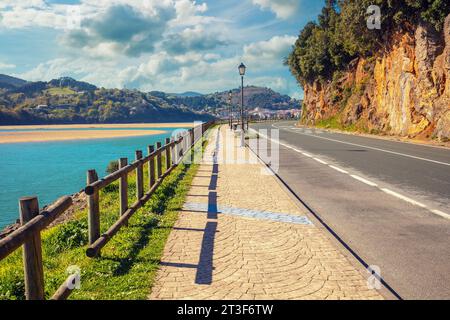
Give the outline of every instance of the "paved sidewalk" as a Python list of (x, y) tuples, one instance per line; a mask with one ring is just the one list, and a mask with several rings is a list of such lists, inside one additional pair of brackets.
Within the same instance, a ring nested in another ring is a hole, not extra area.
[[(214, 129), (200, 168), (194, 180), (184, 207), (166, 245), (157, 276), (149, 298), (154, 299), (383, 299), (376, 290), (369, 290), (365, 279), (327, 238), (323, 230), (316, 227), (281, 187), (273, 176), (262, 174), (264, 168), (247, 149), (231, 146), (223, 142), (234, 138), (224, 125), (219, 130)], [(245, 156), (251, 163), (239, 164), (223, 164), (223, 159), (235, 155)]]

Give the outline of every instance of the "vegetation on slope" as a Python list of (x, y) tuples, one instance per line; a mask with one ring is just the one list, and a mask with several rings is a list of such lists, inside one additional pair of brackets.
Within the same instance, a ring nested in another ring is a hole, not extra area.
[[(395, 31), (403, 30), (422, 21), (431, 25), (438, 31), (442, 30), (445, 18), (450, 12), (450, 2), (446, 0), (342, 0), (326, 0), (326, 4), (318, 18), (318, 22), (309, 22), (300, 33), (293, 50), (286, 60), (287, 65), (300, 84), (311, 83), (317, 80), (331, 80), (348, 67), (349, 62), (358, 57), (371, 57), (389, 44), (390, 38)], [(366, 22), (368, 16), (366, 12), (369, 5), (378, 5), (381, 10), (381, 30), (368, 30)]]
[[(207, 121), (218, 115), (222, 111), (228, 109), (228, 91), (204, 95), (188, 92), (184, 94), (172, 94), (156, 91), (146, 93), (135, 90), (98, 88), (88, 83), (77, 81), (71, 78), (65, 77), (47, 82), (28, 82), (7, 76), (0, 75), (0, 125), (15, 124), (100, 123), (166, 122), (182, 122), (198, 120)], [(251, 109), (260, 108), (275, 110), (282, 110), (298, 108), (300, 102), (286, 95), (282, 95), (268, 88), (248, 86), (245, 91), (245, 106)], [(234, 89), (232, 102), (235, 106), (240, 103), (240, 89)]]
[(0, 89), (0, 125), (13, 124), (28, 124), (113, 123), (154, 122), (181, 122), (199, 120), (210, 120), (212, 116), (193, 112), (186, 107), (170, 104), (163, 100), (150, 94), (132, 90), (126, 90), (98, 88), (90, 84), (65, 77), (47, 82), (26, 82), (21, 85), (12, 86), (10, 79), (6, 77), (3, 82), (5, 89)]
[[(91, 259), (86, 257), (88, 227), (86, 210), (77, 212), (74, 219), (42, 232), (45, 281), (45, 292), (48, 299), (67, 278), (66, 270), (71, 264), (81, 268), (81, 289), (73, 291), (70, 299), (146, 299), (149, 294), (167, 238), (182, 206), (192, 180), (198, 168), (197, 164), (187, 165), (181, 164), (166, 178), (148, 203), (131, 218), (127, 227), (123, 227), (102, 251), (101, 258)], [(24, 287), (21, 249), (0, 262), (0, 300), (24, 299)], [(117, 219), (119, 214), (118, 181), (101, 191), (101, 232), (105, 232)], [(135, 173), (129, 175), (129, 200), (130, 206), (135, 198)], [(148, 187), (147, 166), (144, 166), (144, 186)]]

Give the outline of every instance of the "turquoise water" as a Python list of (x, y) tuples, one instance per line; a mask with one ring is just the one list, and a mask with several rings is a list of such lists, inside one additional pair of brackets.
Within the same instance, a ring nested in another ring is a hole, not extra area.
[(106, 127), (72, 128), (48, 128), (50, 127), (41, 128), (35, 129), (37, 128), (29, 129), (25, 128), (15, 129), (2, 129), (0, 125), (0, 132), (35, 132), (68, 131), (82, 131), (86, 130), (90, 131), (113, 130), (161, 130), (163, 131), (170, 128), (163, 128), (141, 127), (133, 127), (129, 128), (115, 127)]
[(86, 185), (86, 171), (90, 169), (96, 169), (100, 178), (106, 175), (105, 169), (110, 161), (128, 156), (129, 162), (133, 161), (135, 150), (142, 150), (146, 154), (148, 145), (154, 144), (158, 141), (164, 142), (166, 137), (170, 137), (173, 131), (181, 128), (173, 127), (171, 128), (155, 128), (155, 130), (165, 130), (164, 134), (147, 136), (103, 139), (81, 140), (50, 142), (28, 143), (0, 144), (0, 229), (18, 219), (18, 199), (23, 196), (38, 195), (40, 208), (53, 202), (59, 197), (75, 193), (81, 190)]

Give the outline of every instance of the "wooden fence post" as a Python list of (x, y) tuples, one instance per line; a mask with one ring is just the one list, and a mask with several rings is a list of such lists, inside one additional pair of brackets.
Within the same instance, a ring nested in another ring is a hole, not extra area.
[[(119, 184), (120, 204), (120, 215), (124, 214), (128, 208), (128, 174), (126, 173), (121, 176)], [(119, 161), (119, 169), (124, 168), (128, 163), (128, 159), (126, 158), (120, 158)]]
[(166, 144), (166, 171), (170, 169), (171, 165), (171, 147), (169, 145), (171, 141), (170, 142), (170, 138), (166, 138), (165, 142)]
[[(149, 188), (151, 188), (155, 183), (155, 168), (154, 157), (151, 157), (148, 163), (149, 179)], [(154, 151), (154, 147), (155, 146), (152, 145), (148, 146), (148, 153), (149, 155), (153, 153)]]
[[(95, 190), (93, 194), (87, 196), (88, 208), (88, 214), (89, 236), (89, 244), (93, 244), (100, 236), (100, 231), (99, 198), (99, 191)], [(87, 184), (90, 185), (98, 180), (98, 176), (95, 170), (94, 169), (88, 170), (87, 175)]]
[(172, 159), (171, 163), (174, 165), (176, 165), (177, 164), (175, 152), (175, 139), (172, 135), (171, 140), (171, 142), (174, 143), (170, 148), (171, 158)]
[[(158, 180), (162, 175), (162, 156), (161, 152), (158, 152), (157, 157), (157, 174)], [(161, 147), (161, 142), (157, 142), (157, 149), (158, 151)]]
[[(25, 294), (27, 300), (44, 300), (44, 278), (42, 260), (41, 237), (40, 232), (36, 232), (30, 239), (24, 243), (23, 248), (24, 279), (25, 281)], [(24, 197), (19, 200), (20, 208), (20, 220), (22, 226), (39, 214), (39, 206), (37, 197)]]
[[(143, 197), (144, 193), (143, 184), (143, 164), (139, 164), (137, 168), (136, 169), (136, 192), (137, 200), (139, 200)], [(135, 157), (136, 161), (142, 159), (143, 155), (143, 154), (141, 150), (137, 150), (135, 153)]]

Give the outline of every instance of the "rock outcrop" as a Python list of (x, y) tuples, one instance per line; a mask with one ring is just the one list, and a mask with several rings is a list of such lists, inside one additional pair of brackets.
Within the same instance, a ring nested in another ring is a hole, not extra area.
[(386, 50), (369, 59), (360, 58), (353, 61), (346, 72), (326, 83), (304, 84), (305, 95), (302, 122), (307, 123), (333, 118), (344, 126), (353, 126), (362, 131), (445, 141), (450, 140), (450, 14), (445, 21), (443, 32), (438, 33), (432, 28), (424, 24), (419, 25), (408, 32), (397, 33), (392, 38), (391, 45)]

